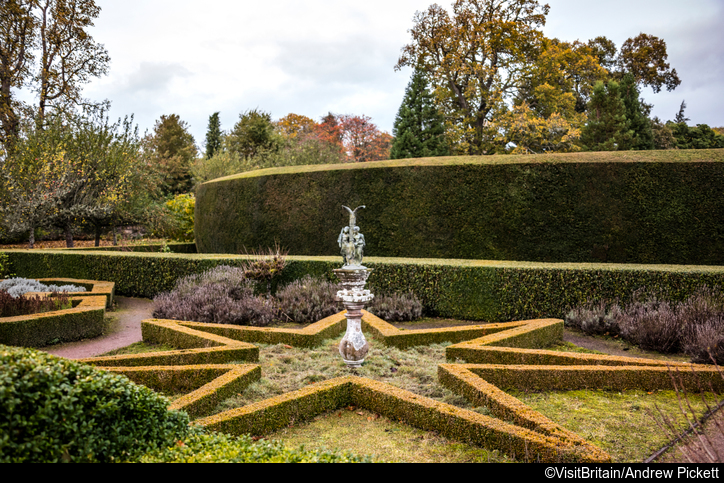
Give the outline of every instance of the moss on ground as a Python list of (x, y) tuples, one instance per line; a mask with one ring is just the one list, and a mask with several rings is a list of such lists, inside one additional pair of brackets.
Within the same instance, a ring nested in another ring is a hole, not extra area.
[[(509, 390), (509, 393), (555, 422), (572, 431), (609, 453), (616, 462), (641, 462), (670, 441), (666, 432), (657, 422), (659, 418), (657, 408), (677, 421), (681, 432), (688, 427), (685, 417), (681, 411), (676, 393), (672, 391), (658, 391), (650, 392), (635, 390), (618, 392), (598, 390), (579, 390), (561, 392), (527, 393)], [(707, 409), (701, 399), (690, 398), (696, 418), (701, 417)], [(707, 394), (707, 400), (711, 405), (715, 398), (713, 394)]]

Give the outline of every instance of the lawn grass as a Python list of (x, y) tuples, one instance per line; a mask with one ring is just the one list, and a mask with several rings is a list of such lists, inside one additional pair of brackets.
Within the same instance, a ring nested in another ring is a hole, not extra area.
[[(677, 396), (674, 391), (656, 391), (650, 392), (635, 390), (621, 392), (597, 390), (577, 390), (563, 392), (525, 393), (510, 391), (508, 392), (529, 406), (609, 453), (615, 462), (641, 462), (669, 442), (668, 434), (657, 423), (660, 419), (657, 408), (677, 421), (681, 432), (688, 427), (685, 417), (680, 408)], [(707, 410), (701, 398), (690, 398), (692, 408), (695, 412), (695, 419), (700, 418)], [(715, 402), (716, 396), (710, 393), (705, 396), (711, 406)]]
[(289, 447), (303, 447), (309, 449), (331, 450), (335, 448), (342, 448), (354, 454), (370, 456), (373, 460), (389, 462), (444, 463), (499, 462), (515, 462), (501, 453), (449, 440), (435, 433), (414, 428), (388, 419), (361, 408), (349, 407), (318, 416), (308, 423), (292, 426), (272, 434), (265, 439), (282, 441)]
[(138, 354), (154, 352), (161, 352), (178, 350), (178, 348), (169, 345), (148, 343), (141, 341), (122, 348), (116, 349), (100, 355), (100, 357), (109, 356), (133, 354)]

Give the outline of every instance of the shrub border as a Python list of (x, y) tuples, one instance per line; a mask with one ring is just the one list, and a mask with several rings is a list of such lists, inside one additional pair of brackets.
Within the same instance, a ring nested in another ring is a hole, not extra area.
[[(466, 320), (507, 321), (546, 317), (562, 317), (567, 309), (590, 301), (614, 300), (627, 301), (634, 290), (644, 287), (668, 292), (672, 301), (684, 300), (703, 285), (724, 287), (724, 266), (629, 265), (582, 263), (544, 263), (500, 261), (385, 258), (367, 257), (366, 264), (375, 270), (367, 283), (374, 293), (413, 292), (420, 298), (427, 313)], [(153, 297), (159, 293), (172, 290), (178, 278), (205, 271), (222, 264), (238, 266), (248, 260), (248, 256), (223, 254), (215, 255), (63, 250), (5, 250), (15, 274), (31, 278), (69, 276), (79, 278), (114, 280), (119, 294), (127, 296)], [(333, 269), (339, 266), (338, 257), (318, 257), (288, 256), (287, 266), (272, 284), (272, 288), (301, 278), (306, 275), (330, 277)]]
[(113, 299), (115, 292), (115, 283), (106, 281), (88, 280), (68, 278), (41, 278), (37, 281), (47, 284), (47, 282), (78, 285), (91, 286), (90, 291), (82, 292), (78, 292), (79, 294), (88, 295), (102, 295), (106, 297), (106, 308), (112, 308), (113, 304)]

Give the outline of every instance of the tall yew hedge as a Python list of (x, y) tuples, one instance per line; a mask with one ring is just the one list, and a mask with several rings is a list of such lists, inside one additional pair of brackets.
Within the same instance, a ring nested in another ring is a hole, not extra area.
[(338, 165), (278, 168), (246, 173), (202, 184), (198, 190), (195, 216), (197, 249), (201, 253), (238, 253), (271, 246), (277, 241), (293, 255), (334, 255), (340, 252), (336, 242), (339, 230), (347, 223), (347, 216), (341, 205), (367, 207), (358, 214), (358, 223), (367, 240), (367, 256), (455, 259), (517, 260), (549, 262), (587, 262), (715, 265), (724, 264), (724, 150), (715, 150), (594, 153), (530, 156), (450, 157)]

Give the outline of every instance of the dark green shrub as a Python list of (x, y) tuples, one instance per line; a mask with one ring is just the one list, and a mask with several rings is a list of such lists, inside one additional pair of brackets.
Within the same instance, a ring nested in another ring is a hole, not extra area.
[(10, 261), (8, 256), (5, 252), (0, 252), (0, 280), (7, 278), (9, 278), (13, 276), (10, 271)]
[(107, 373), (85, 365), (29, 349), (0, 346), (0, 462), (106, 462), (132, 460), (150, 450), (168, 446), (188, 435), (188, 415), (182, 412), (168, 411), (168, 401), (147, 388), (133, 383), (123, 376)]
[(716, 265), (724, 264), (724, 229), (722, 185), (724, 150), (667, 150), (435, 158), (382, 161), (336, 165), (275, 168), (244, 173), (202, 184), (198, 189), (195, 231), (199, 253), (237, 253), (245, 247), (269, 247), (276, 241), (294, 255), (330, 256), (340, 253), (336, 241), (346, 216), (340, 205), (367, 205), (358, 223), (366, 238), (365, 256), (372, 257), (503, 260), (574, 263), (579, 262)]
[(167, 447), (153, 451), (141, 458), (140, 462), (209, 463), (259, 463), (266, 462), (289, 463), (314, 462), (327, 463), (356, 462), (370, 462), (370, 458), (357, 456), (347, 453), (285, 448), (281, 442), (262, 440), (255, 442), (248, 436), (235, 437), (219, 433), (207, 433), (203, 431), (197, 430), (182, 442), (177, 442)]

